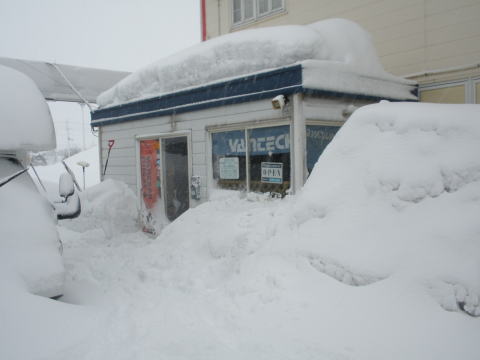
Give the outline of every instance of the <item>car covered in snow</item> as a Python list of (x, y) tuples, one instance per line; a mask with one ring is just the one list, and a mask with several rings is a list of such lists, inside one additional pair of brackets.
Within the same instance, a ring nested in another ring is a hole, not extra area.
[(30, 165), (30, 152), (49, 150), (55, 148), (56, 142), (52, 118), (47, 104), (38, 88), (31, 79), (19, 72), (0, 65), (0, 78), (2, 85), (0, 89), (0, 251), (0, 271), (11, 274), (11, 278), (19, 278), (31, 293), (49, 297), (56, 297), (62, 295), (64, 270), (61, 254), (62, 248), (56, 227), (57, 219), (73, 218), (80, 214), (80, 200), (74, 188), (73, 180), (69, 174), (62, 174), (59, 183), (59, 194), (63, 200), (52, 204), (40, 192), (28, 172)]

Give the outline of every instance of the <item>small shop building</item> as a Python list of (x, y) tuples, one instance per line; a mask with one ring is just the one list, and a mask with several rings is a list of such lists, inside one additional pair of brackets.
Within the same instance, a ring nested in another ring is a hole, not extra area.
[[(416, 84), (385, 73), (377, 75), (335, 62), (316, 60), (303, 60), (293, 64), (219, 79), (154, 95), (148, 88), (141, 97), (102, 106), (92, 113), (91, 125), (98, 129), (102, 179), (112, 178), (127, 183), (138, 195), (140, 207), (156, 218), (172, 221), (188, 209), (208, 200), (214, 189), (267, 193), (275, 197), (296, 192), (302, 187), (318, 158), (354, 109), (380, 100), (401, 101), (417, 101)], [(129, 92), (131, 87), (123, 86)], [(168, 80), (168, 74), (162, 77)]]
[(415, 96), (415, 87), (404, 83), (364, 77), (359, 74), (350, 74), (353, 83), (362, 83), (362, 88), (379, 89), (376, 95), (353, 89), (335, 91), (307, 81), (306, 76), (315, 76), (315, 65), (301, 63), (295, 65), (236, 78), (186, 90), (97, 110), (92, 115), (92, 126), (98, 128), (102, 171), (105, 167), (109, 146), (113, 143), (108, 164), (103, 177), (124, 181), (136, 191), (148, 210), (161, 206), (167, 219), (172, 221), (188, 209), (208, 199), (211, 189), (217, 188), (251, 192), (269, 193), (275, 196), (283, 196), (289, 191), (294, 192), (301, 188), (323, 150), (355, 108), (384, 99), (395, 101), (410, 100)]

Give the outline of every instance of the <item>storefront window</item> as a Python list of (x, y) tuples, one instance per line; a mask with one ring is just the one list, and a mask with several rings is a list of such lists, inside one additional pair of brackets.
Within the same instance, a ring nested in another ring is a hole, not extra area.
[(278, 193), (284, 196), (290, 185), (290, 149), (289, 126), (279, 126), (277, 127), (259, 128), (248, 130), (250, 163), (250, 191), (261, 192)]
[[(285, 194), (290, 185), (290, 149), (289, 126), (271, 127), (221, 132), (212, 134), (212, 146), (213, 176), (218, 186), (225, 189), (244, 190)], [(249, 143), (248, 150), (249, 157), (247, 160), (247, 138)], [(247, 172), (249, 176), (247, 185)]]
[(233, 131), (221, 132), (212, 134), (213, 170), (213, 176), (216, 181), (218, 186), (225, 189), (240, 190), (246, 190), (246, 151), (245, 130), (237, 130)]
[(319, 157), (338, 131), (340, 127), (339, 126), (321, 125), (307, 125), (306, 129), (307, 145), (307, 166), (308, 174), (310, 174), (313, 168)]

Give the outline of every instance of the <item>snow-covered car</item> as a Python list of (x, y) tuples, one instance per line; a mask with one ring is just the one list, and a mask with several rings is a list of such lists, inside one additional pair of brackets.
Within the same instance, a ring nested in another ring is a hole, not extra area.
[(32, 80), (15, 70), (0, 66), (0, 139), (0, 271), (11, 275), (10, 278), (21, 278), (20, 284), (24, 284), (31, 293), (49, 297), (56, 297), (62, 294), (64, 274), (64, 269), (61, 254), (62, 249), (56, 226), (57, 219), (73, 218), (80, 214), (80, 200), (74, 188), (73, 180), (69, 174), (62, 175), (59, 182), (59, 194), (64, 200), (52, 205), (39, 191), (27, 170), (30, 165), (30, 152), (48, 150), (56, 147), (54, 127), (49, 108), (41, 93)]

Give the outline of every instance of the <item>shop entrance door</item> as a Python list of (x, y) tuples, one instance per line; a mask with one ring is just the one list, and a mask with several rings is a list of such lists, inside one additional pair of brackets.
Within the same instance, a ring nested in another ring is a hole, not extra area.
[(173, 221), (182, 214), (189, 208), (189, 187), (188, 154), (188, 140), (187, 136), (178, 136), (180, 137), (164, 138), (162, 140), (165, 189), (165, 209), (168, 220)]

